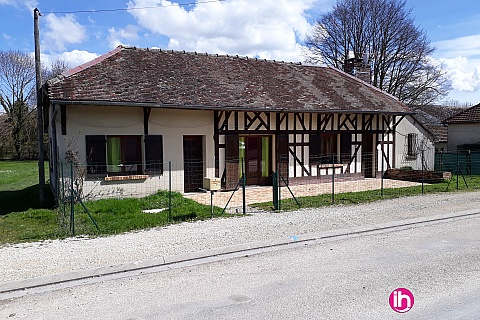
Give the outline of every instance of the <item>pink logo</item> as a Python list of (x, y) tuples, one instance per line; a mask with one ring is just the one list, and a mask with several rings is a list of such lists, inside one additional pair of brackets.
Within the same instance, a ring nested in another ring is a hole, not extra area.
[(413, 307), (414, 303), (414, 297), (412, 293), (408, 289), (404, 288), (396, 288), (390, 295), (389, 299), (389, 303), (392, 309), (397, 312), (400, 313), (405, 313), (409, 311)]

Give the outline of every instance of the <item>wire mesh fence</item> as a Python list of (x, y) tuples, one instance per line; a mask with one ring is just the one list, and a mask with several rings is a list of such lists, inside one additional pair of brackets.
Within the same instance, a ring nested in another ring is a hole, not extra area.
[[(357, 170), (351, 170), (351, 165), (343, 163), (335, 163), (335, 156), (330, 163), (324, 162), (310, 165), (305, 171), (316, 175), (297, 174), (300, 170), (291, 164), (287, 170), (273, 170), (269, 172), (253, 172), (252, 166), (247, 160), (239, 159), (238, 174), (238, 182), (235, 187), (227, 190), (225, 182), (225, 175), (215, 162), (200, 161), (171, 161), (144, 166), (139, 163), (127, 163), (110, 167), (99, 164), (82, 165), (70, 163), (60, 163), (57, 169), (58, 174), (55, 183), (56, 195), (65, 226), (73, 226), (74, 212), (73, 205), (81, 202), (81, 210), (88, 212), (89, 203), (96, 200), (108, 198), (120, 199), (131, 198), (140, 198), (161, 192), (169, 194), (180, 193), (183, 197), (211, 207), (211, 217), (229, 213), (245, 214), (252, 211), (255, 203), (266, 203), (261, 207), (277, 210), (299, 207), (313, 206), (323, 203), (342, 203), (348, 200), (355, 202), (359, 194), (364, 194), (365, 200), (380, 198), (425, 193), (472, 189), (480, 188), (480, 153), (464, 152), (436, 153), (431, 159), (424, 159), (425, 154), (418, 153), (415, 165), (412, 159), (404, 159), (394, 168), (377, 157), (363, 157), (372, 160), (359, 163)], [(171, 200), (156, 209), (172, 211), (175, 207)], [(255, 175), (265, 175), (264, 180), (254, 179)], [(316, 197), (321, 197), (323, 202), (311, 200)], [(265, 186), (250, 182), (262, 181)]]

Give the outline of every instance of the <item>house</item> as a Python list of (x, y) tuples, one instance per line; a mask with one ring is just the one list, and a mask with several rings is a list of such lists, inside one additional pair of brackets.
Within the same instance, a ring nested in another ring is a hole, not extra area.
[[(406, 165), (417, 167), (422, 165), (419, 149), (434, 149), (431, 137), (412, 117), (412, 111), (397, 99), (337, 69), (236, 56), (136, 48), (120, 46), (114, 50), (47, 82), (44, 87), (48, 97), (45, 106), (49, 112), (49, 129), (52, 182), (56, 176), (67, 151), (73, 144), (80, 162), (87, 166), (85, 188), (108, 189), (120, 183), (138, 183), (144, 191), (159, 180), (167, 185), (169, 163), (178, 178), (171, 188), (183, 192), (199, 191), (204, 177), (219, 177), (225, 190), (235, 188), (243, 171), (248, 185), (272, 185), (272, 171), (279, 172), (284, 179), (292, 182), (335, 173), (370, 178), (378, 176), (382, 169)], [(433, 164), (433, 155), (422, 160)]]
[(478, 105), (465, 109), (442, 121), (448, 125), (448, 153), (444, 153), (437, 155), (436, 166), (458, 174), (471, 174), (480, 175), (480, 103)]
[(461, 111), (444, 120), (443, 122), (448, 125), (448, 150), (455, 151), (458, 149), (467, 149), (480, 151), (480, 103), (474, 106)]

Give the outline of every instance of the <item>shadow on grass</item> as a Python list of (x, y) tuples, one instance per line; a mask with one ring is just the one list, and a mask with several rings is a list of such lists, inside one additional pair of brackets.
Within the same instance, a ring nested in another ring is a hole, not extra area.
[[(39, 188), (38, 184), (26, 188), (21, 190), (9, 191), (0, 191), (0, 215), (5, 215), (14, 212), (22, 212), (27, 210), (31, 208), (34, 209), (41, 209), (39, 202)], [(44, 208), (54, 208), (54, 198), (48, 185), (45, 185), (45, 204)]]

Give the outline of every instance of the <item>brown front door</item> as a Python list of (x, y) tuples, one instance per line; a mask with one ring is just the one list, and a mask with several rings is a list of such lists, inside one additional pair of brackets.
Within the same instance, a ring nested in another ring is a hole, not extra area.
[[(244, 136), (240, 138), (240, 160), (244, 159), (243, 165), (240, 162), (240, 174), (243, 166), (246, 175), (246, 185), (269, 185), (272, 183), (271, 178), (271, 136)], [(244, 152), (242, 152), (242, 148), (244, 148)]]
[(203, 187), (204, 166), (203, 161), (203, 136), (184, 136), (183, 140), (184, 156), (184, 188), (185, 192), (195, 192), (200, 190), (198, 189)]

